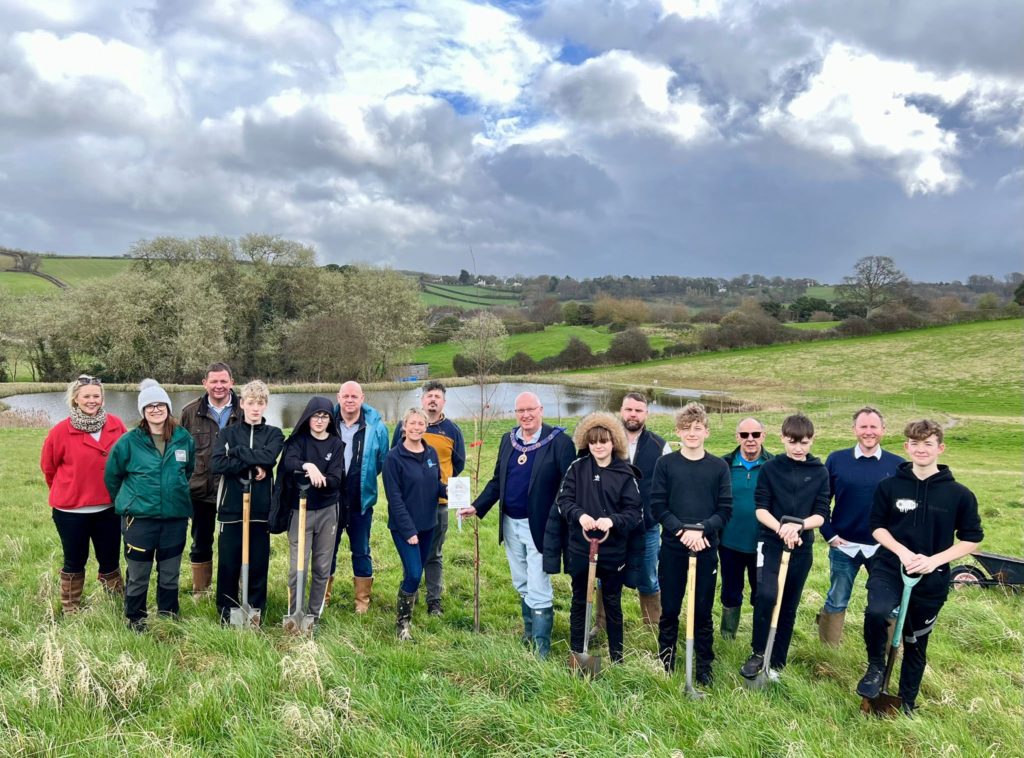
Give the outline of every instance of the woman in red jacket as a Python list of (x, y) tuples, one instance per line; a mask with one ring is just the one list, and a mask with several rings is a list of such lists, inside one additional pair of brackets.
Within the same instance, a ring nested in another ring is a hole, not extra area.
[(82, 375), (69, 385), (67, 395), (70, 417), (52, 427), (43, 445), (40, 464), (50, 491), (49, 500), (55, 525), (63, 547), (64, 561), (60, 576), (61, 601), (64, 613), (74, 613), (80, 606), (91, 539), (99, 569), (98, 580), (109, 592), (121, 595), (124, 589), (119, 563), (120, 539), (120, 521), (113, 508), (112, 500), (104, 483), (104, 469), (109, 451), (125, 430), (123, 421), (103, 409), (103, 388), (99, 378)]

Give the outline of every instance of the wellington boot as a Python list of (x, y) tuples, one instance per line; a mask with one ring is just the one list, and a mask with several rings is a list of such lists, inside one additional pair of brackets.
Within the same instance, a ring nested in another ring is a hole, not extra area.
[(397, 598), (396, 609), (396, 630), (398, 641), (410, 642), (414, 640), (411, 633), (411, 621), (414, 604), (415, 605), (417, 593), (408, 594), (399, 589)]
[(209, 591), (212, 581), (212, 560), (198, 563), (193, 562), (191, 565), (193, 590), (193, 597), (198, 600)]
[(658, 626), (661, 614), (661, 592), (649, 594), (639, 593), (639, 599), (640, 607), (643, 623), (649, 626)]
[(332, 595), (333, 586), (334, 582), (334, 576), (332, 575), (328, 578), (327, 582), (324, 596), (323, 607), (327, 607)]
[(741, 611), (741, 607), (723, 607), (721, 617), (720, 632), (723, 639), (735, 639), (740, 621)]
[(373, 583), (373, 577), (358, 577), (353, 577), (354, 587), (354, 609), (357, 614), (364, 614), (368, 611), (371, 599), (371, 591)]
[(590, 640), (594, 640), (600, 633), (605, 630), (606, 620), (602, 596), (600, 589), (595, 590), (594, 605), (594, 618), (590, 633)]
[(827, 646), (836, 647), (840, 645), (845, 619), (846, 611), (831, 613), (823, 610), (818, 613), (817, 619), (820, 641)]
[(81, 597), (83, 592), (85, 577), (85, 572), (79, 572), (71, 573), (60, 571), (60, 595), (63, 612), (65, 614), (74, 614), (80, 610), (81, 602)]
[(120, 569), (107, 573), (98, 573), (97, 578), (106, 591), (112, 596), (123, 597), (125, 588), (123, 578)]

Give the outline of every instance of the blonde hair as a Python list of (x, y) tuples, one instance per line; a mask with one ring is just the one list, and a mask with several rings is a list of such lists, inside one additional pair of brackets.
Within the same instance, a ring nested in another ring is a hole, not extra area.
[(65, 401), (68, 408), (73, 410), (77, 405), (77, 396), (81, 388), (85, 386), (94, 385), (99, 388), (101, 395), (101, 401), (105, 398), (102, 383), (98, 378), (83, 374), (70, 383), (67, 388), (65, 394)]
[(707, 427), (708, 423), (708, 417), (705, 409), (703, 405), (697, 402), (690, 402), (677, 412), (675, 419), (675, 429), (683, 429), (690, 426), (695, 423), (699, 423)]
[(268, 386), (262, 380), (252, 380), (243, 386), (239, 392), (240, 401), (249, 398), (259, 401), (269, 402), (270, 392)]
[(429, 425), (429, 420), (424, 410), (418, 407), (410, 407), (403, 415), (402, 420), (403, 428), (408, 420), (412, 415), (417, 415), (421, 417), (426, 425)]

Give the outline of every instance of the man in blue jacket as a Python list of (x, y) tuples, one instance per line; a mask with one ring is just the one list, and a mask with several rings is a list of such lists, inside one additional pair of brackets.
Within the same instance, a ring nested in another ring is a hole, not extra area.
[(548, 516), (563, 477), (575, 457), (575, 447), (563, 428), (543, 424), (543, 407), (537, 395), (525, 391), (516, 397), (515, 413), (520, 425), (502, 437), (492, 478), (474, 501), (472, 507), (459, 511), (462, 516), (475, 515), (482, 519), (495, 503), (500, 502), (499, 542), (504, 544), (515, 589), (520, 594), (524, 626), (524, 638), (532, 640), (539, 657), (546, 658), (550, 649), (550, 639), (553, 622), (553, 593), (549, 575), (543, 571), (543, 539)]
[(817, 617), (820, 642), (832, 646), (839, 646), (845, 621), (845, 616), (855, 579), (861, 565), (871, 571), (871, 560), (878, 549), (878, 543), (871, 532), (870, 515), (875, 491), (880, 482), (895, 475), (904, 458), (881, 449), (885, 428), (882, 414), (875, 408), (866, 406), (853, 413), (853, 431), (858, 442), (854, 447), (831, 452), (826, 461), (834, 504), (830, 519), (820, 529), (823, 538), (829, 542), (830, 586), (824, 605)]
[(389, 437), (387, 428), (377, 410), (365, 403), (365, 396), (358, 382), (348, 381), (340, 386), (334, 413), (339, 435), (344, 443), (345, 475), (344, 501), (348, 515), (347, 524), (339, 524), (335, 553), (324, 601), (325, 606), (331, 595), (337, 564), (337, 554), (344, 525), (349, 537), (353, 573), (355, 613), (362, 614), (368, 612), (373, 581), (373, 566), (370, 551), (370, 533), (373, 517), (373, 508), (377, 501), (378, 491), (377, 481), (389, 449)]

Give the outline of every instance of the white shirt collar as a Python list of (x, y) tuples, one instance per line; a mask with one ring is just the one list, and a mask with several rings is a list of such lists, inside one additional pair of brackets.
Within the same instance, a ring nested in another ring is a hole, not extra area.
[(864, 453), (860, 447), (859, 442), (854, 449), (854, 455), (855, 459), (859, 459), (863, 457), (872, 457), (878, 460), (880, 460), (882, 456), (882, 450), (880, 446), (876, 446), (874, 453), (869, 456)]
[(525, 437), (521, 429), (517, 427), (516, 436), (525, 444), (532, 444), (538, 440), (540, 436), (542, 430), (540, 427), (535, 434), (529, 437)]

